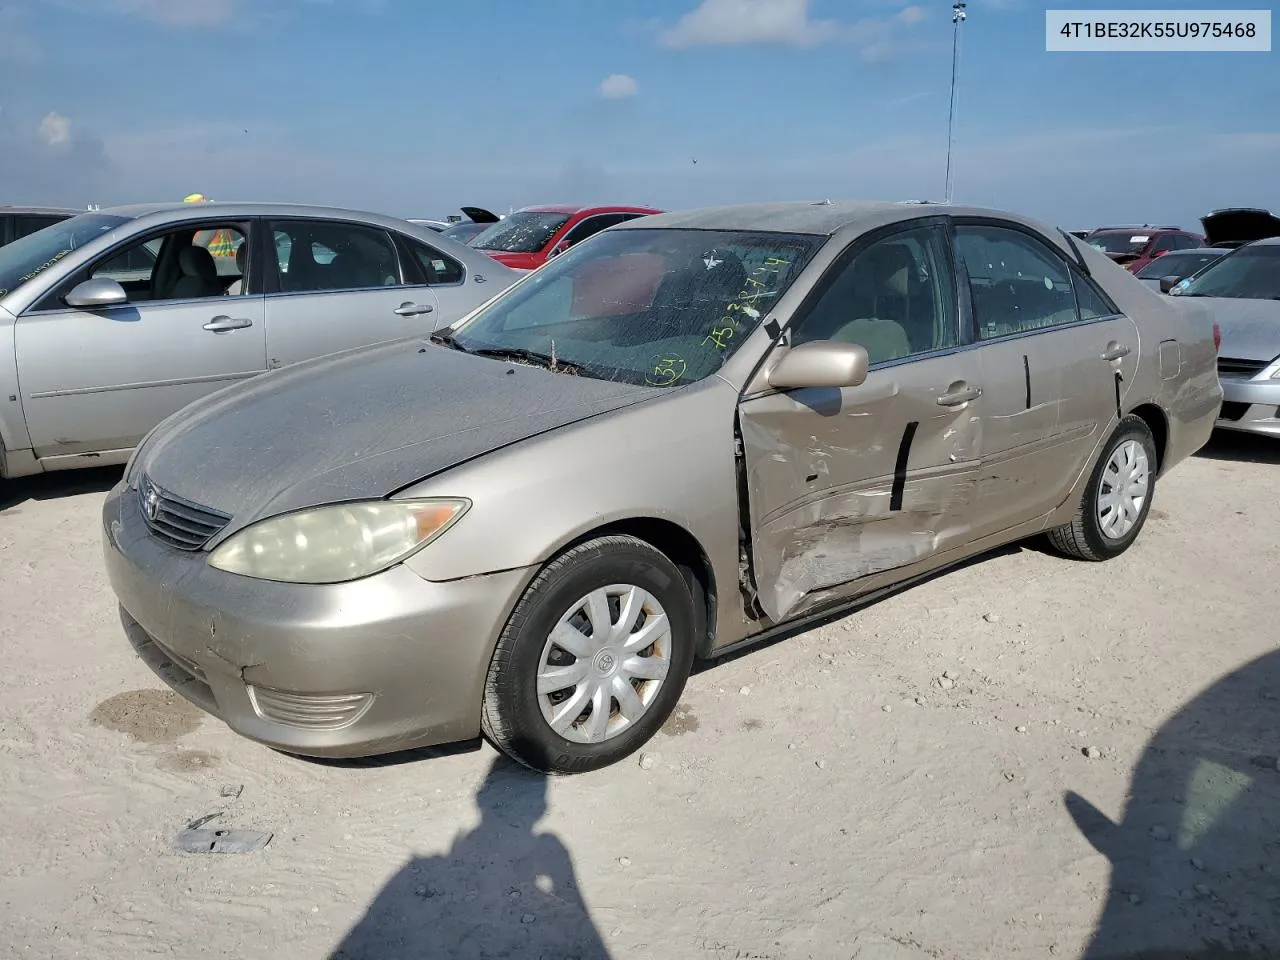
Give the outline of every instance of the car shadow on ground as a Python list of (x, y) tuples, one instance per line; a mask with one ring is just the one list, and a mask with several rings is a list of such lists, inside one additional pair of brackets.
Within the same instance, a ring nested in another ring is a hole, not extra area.
[(1208, 443), (1197, 452), (1196, 456), (1203, 458), (1223, 461), (1271, 464), (1280, 464), (1280, 438), (1276, 438), (1244, 433), (1219, 430), (1213, 433)]
[(503, 957), (608, 960), (609, 954), (583, 900), (570, 854), (556, 835), (535, 830), (547, 807), (547, 779), (500, 757), (496, 758), (475, 798), (482, 819), (473, 830), (458, 835), (447, 854), (411, 858), (380, 891), (363, 916), (331, 955), (330, 960), (432, 960), (443, 957)]
[(93, 493), (105, 493), (120, 480), (123, 472), (123, 466), (104, 467), (54, 472), (7, 480), (0, 479), (0, 513), (32, 500), (40, 501)]
[(1088, 842), (1111, 862), (1111, 882), (1106, 907), (1082, 960), (1216, 960), (1235, 957), (1280, 958), (1280, 737), (1280, 652), (1271, 652), (1220, 679), (1177, 712), (1152, 737), (1134, 769), (1122, 819), (1116, 824), (1085, 798), (1071, 791), (1064, 798), (1068, 811)]

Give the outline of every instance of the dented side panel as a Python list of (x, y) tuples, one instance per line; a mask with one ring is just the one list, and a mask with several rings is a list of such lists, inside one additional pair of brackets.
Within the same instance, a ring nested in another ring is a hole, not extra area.
[(982, 448), (981, 398), (958, 407), (942, 407), (937, 399), (963, 382), (977, 384), (975, 350), (873, 370), (862, 385), (844, 390), (800, 390), (743, 401), (738, 411), (747, 477), (753, 574), (760, 607), (772, 621), (805, 612), (816, 598), (858, 594), (860, 580), (872, 574), (913, 564), (967, 540)]

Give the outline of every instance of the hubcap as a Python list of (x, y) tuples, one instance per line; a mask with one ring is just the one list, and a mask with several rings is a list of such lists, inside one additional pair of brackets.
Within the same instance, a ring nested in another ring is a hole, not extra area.
[(597, 744), (617, 736), (641, 718), (655, 699), (669, 671), (671, 652), (671, 627), (666, 613), (656, 598), (638, 586), (620, 584), (599, 588), (574, 603), (560, 619), (544, 645), (537, 676), (537, 694), (543, 717), (555, 732), (569, 741)]
[(1097, 493), (1097, 516), (1102, 533), (1111, 540), (1118, 540), (1127, 535), (1138, 522), (1149, 493), (1150, 473), (1148, 456), (1142, 444), (1131, 438), (1119, 445), (1113, 452), (1104, 469)]

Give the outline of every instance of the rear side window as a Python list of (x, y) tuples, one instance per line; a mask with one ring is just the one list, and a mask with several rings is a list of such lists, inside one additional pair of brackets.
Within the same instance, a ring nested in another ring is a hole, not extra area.
[(408, 238), (404, 238), (411, 248), (416, 259), (422, 270), (428, 285), (443, 285), (461, 283), (464, 277), (464, 269), (460, 263), (438, 251), (420, 242)]
[(275, 239), (276, 262), (274, 271), (276, 288), (283, 292), (330, 292), (368, 289), (402, 285), (399, 261), (394, 243), (388, 233), (378, 228), (349, 222), (317, 220), (274, 221), (269, 225)]
[(1118, 312), (1114, 306), (1106, 299), (1093, 282), (1073, 268), (1071, 274), (1074, 286), (1079, 316), (1081, 320), (1089, 320), (1112, 316)]
[(1019, 230), (991, 225), (961, 225), (956, 228), (957, 253), (967, 269), (979, 339), (987, 340), (1074, 322), (1078, 319), (1074, 289), (1066, 261), (1044, 243)]

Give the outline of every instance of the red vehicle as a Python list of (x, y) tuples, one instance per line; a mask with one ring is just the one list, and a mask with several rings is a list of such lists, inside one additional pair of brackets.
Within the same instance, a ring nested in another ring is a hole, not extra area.
[(1173, 226), (1154, 227), (1146, 225), (1133, 227), (1101, 227), (1090, 232), (1084, 240), (1130, 271), (1136, 273), (1160, 256), (1173, 250), (1193, 249), (1203, 246), (1204, 239), (1201, 235)]
[(570, 247), (607, 228), (632, 219), (663, 212), (652, 208), (615, 205), (595, 206), (561, 205), (528, 206), (512, 213), (490, 226), (471, 240), (469, 244), (509, 267), (531, 271)]

